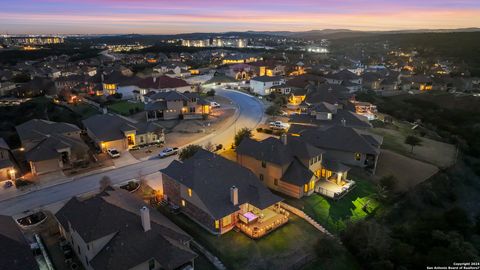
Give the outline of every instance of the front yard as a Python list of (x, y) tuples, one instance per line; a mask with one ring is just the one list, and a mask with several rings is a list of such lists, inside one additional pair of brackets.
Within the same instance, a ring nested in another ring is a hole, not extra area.
[(131, 102), (124, 100), (120, 100), (122, 101), (117, 101), (107, 106), (109, 110), (122, 115), (127, 116), (137, 113), (144, 110), (144, 104), (140, 102)]
[[(192, 236), (199, 243), (209, 250), (223, 262), (228, 269), (287, 269), (298, 268), (315, 260), (316, 256), (314, 250), (314, 246), (322, 234), (306, 222), (294, 215), (290, 215), (290, 221), (285, 225), (277, 229), (261, 239), (254, 240), (239, 232), (232, 231), (221, 236), (212, 235), (198, 225), (182, 214), (176, 215), (165, 213), (173, 221)], [(163, 213), (166, 210), (161, 209)]]
[(304, 211), (307, 214), (332, 233), (337, 234), (345, 228), (347, 222), (360, 220), (366, 217), (380, 207), (380, 205), (375, 198), (376, 191), (375, 184), (367, 180), (359, 179), (352, 179), (356, 181), (356, 187), (341, 199), (336, 201), (326, 198), (316, 193), (310, 196), (300, 199), (286, 198), (285, 202)]

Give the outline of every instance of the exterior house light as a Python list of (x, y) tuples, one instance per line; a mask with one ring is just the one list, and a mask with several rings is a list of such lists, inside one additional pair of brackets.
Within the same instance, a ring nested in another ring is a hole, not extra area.
[(181, 204), (184, 208), (186, 205), (186, 204), (185, 200), (182, 199), (181, 202)]
[(191, 198), (192, 194), (192, 189), (188, 188), (188, 194)]

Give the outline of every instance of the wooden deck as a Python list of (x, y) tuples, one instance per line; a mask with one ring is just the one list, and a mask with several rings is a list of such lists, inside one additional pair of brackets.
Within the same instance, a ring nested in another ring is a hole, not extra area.
[(261, 217), (253, 223), (247, 224), (239, 221), (236, 225), (240, 230), (250, 237), (256, 239), (261, 237), (273, 231), (277, 228), (287, 223), (288, 222), (289, 212), (282, 208), (275, 209), (273, 208), (269, 208), (261, 211)]

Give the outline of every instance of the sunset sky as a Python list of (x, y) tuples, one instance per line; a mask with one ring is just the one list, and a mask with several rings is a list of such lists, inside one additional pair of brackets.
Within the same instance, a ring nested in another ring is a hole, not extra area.
[(34, 33), (57, 34), (109, 34), (120, 33), (163, 34), (197, 32), (215, 32), (257, 30), (262, 31), (269, 30), (274, 31), (279, 30), (302, 31), (315, 29), (342, 28), (357, 30), (377, 30), (424, 29), (480, 27), (480, 0), (275, 0), (234, 0), (24, 0), (0, 0), (0, 34), (8, 33), (17, 34)]

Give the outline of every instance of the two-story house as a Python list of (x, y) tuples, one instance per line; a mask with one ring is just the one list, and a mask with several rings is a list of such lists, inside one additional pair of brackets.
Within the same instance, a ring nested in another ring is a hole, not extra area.
[(384, 139), (380, 136), (372, 134), (365, 130), (357, 129), (351, 127), (340, 125), (325, 127), (320, 127), (308, 125), (300, 125), (292, 124), (289, 130), (289, 133), (300, 138), (300, 139), (326, 151), (328, 159), (336, 161), (348, 166), (353, 166), (360, 167), (374, 174), (380, 152), (380, 147)]
[(194, 260), (197, 256), (190, 248), (191, 237), (157, 211), (145, 206), (143, 202), (134, 197), (128, 191), (107, 187), (103, 192), (87, 199), (82, 199), (75, 197), (69, 200), (55, 215), (58, 222), (61, 235), (68, 241), (85, 269), (90, 270), (118, 269), (139, 270), (191, 270), (194, 266)]
[(271, 88), (277, 86), (281, 85), (285, 83), (285, 79), (283, 77), (279, 76), (259, 76), (252, 78), (250, 81), (250, 89), (251, 87), (253, 93), (264, 96), (270, 94), (271, 92)]
[(249, 138), (244, 139), (236, 149), (237, 159), (238, 163), (254, 172), (265, 185), (271, 189), (295, 198), (299, 198), (311, 195), (314, 191), (335, 199), (338, 199), (352, 189), (356, 182), (347, 179), (347, 173), (351, 169), (340, 162), (329, 158), (326, 151), (315, 146), (295, 136), (288, 136), (285, 134), (278, 139), (271, 137), (261, 141), (257, 141)]
[(164, 196), (171, 204), (179, 206), (181, 211), (212, 234), (223, 234), (237, 227), (251, 238), (258, 238), (285, 224), (288, 220), (288, 213), (278, 204), (282, 199), (269, 191), (258, 179), (256, 175), (246, 168), (211, 152), (201, 149), (190, 158), (183, 161), (174, 160), (167, 168), (161, 170)]
[(89, 137), (94, 141), (98, 148), (104, 151), (110, 148), (114, 148), (120, 151), (127, 150), (141, 146), (153, 144), (160, 144), (165, 142), (164, 129), (162, 126), (157, 123), (151, 122), (142, 122), (134, 123), (124, 118), (111, 114), (103, 114), (101, 115), (95, 115), (82, 121)]
[(145, 109), (147, 121), (181, 119), (199, 119), (206, 115), (210, 114), (210, 103), (205, 100), (197, 93), (193, 93), (189, 92), (181, 93), (177, 91), (170, 91), (166, 92), (151, 92), (145, 95), (144, 98), (146, 102)]

